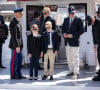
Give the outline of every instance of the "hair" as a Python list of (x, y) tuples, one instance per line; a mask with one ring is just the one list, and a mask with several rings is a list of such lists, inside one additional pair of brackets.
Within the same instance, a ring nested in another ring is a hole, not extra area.
[(32, 30), (33, 27), (37, 27), (39, 29), (37, 24), (33, 24), (31, 27)]
[(36, 11), (34, 13), (34, 18), (38, 18), (39, 15), (40, 17), (40, 13)]
[(52, 25), (51, 21), (48, 21), (44, 24), (46, 25), (47, 24)]
[(49, 7), (44, 7), (43, 11), (45, 11), (49, 13), (49, 15), (51, 11)]

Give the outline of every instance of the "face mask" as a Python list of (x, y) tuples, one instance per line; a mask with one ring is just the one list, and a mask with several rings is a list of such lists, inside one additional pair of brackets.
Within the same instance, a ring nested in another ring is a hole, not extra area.
[(47, 27), (45, 28), (47, 29), (51, 29), (51, 27), (49, 26)]
[(36, 28), (31, 29), (34, 30), (34, 31), (38, 29)]

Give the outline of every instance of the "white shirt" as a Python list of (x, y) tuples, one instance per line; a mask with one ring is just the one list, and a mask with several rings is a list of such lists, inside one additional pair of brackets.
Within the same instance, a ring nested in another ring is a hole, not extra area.
[(50, 45), (49, 43), (48, 48), (53, 48), (52, 38), (52, 34), (53, 30), (51, 30), (50, 33)]

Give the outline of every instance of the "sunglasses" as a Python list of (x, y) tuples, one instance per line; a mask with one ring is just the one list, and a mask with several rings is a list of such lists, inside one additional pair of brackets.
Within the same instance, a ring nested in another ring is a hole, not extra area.
[(48, 13), (43, 13), (43, 15), (46, 15)]
[(39, 30), (35, 28), (34, 28), (31, 30)]

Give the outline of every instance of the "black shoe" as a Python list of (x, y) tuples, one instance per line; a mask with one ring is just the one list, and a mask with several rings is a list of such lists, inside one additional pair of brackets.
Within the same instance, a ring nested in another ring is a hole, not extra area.
[(1, 65), (0, 68), (5, 69), (7, 68)]
[(96, 76), (91, 80), (96, 81), (100, 81), (100, 76)]
[(11, 79), (22, 79), (19, 77), (11, 77)]
[(29, 77), (29, 80), (33, 80), (33, 77)]
[(68, 76), (73, 76), (75, 74), (72, 72), (68, 74), (66, 75)]
[(53, 80), (53, 76), (50, 76), (50, 80)]
[(38, 77), (34, 77), (34, 80), (38, 80)]
[(44, 80), (49, 76), (47, 75), (43, 75), (42, 78), (42, 80)]
[(20, 76), (21, 79), (26, 79), (26, 77), (24, 76)]
[(97, 73), (96, 71), (97, 76), (98, 75), (100, 75), (100, 68)]

